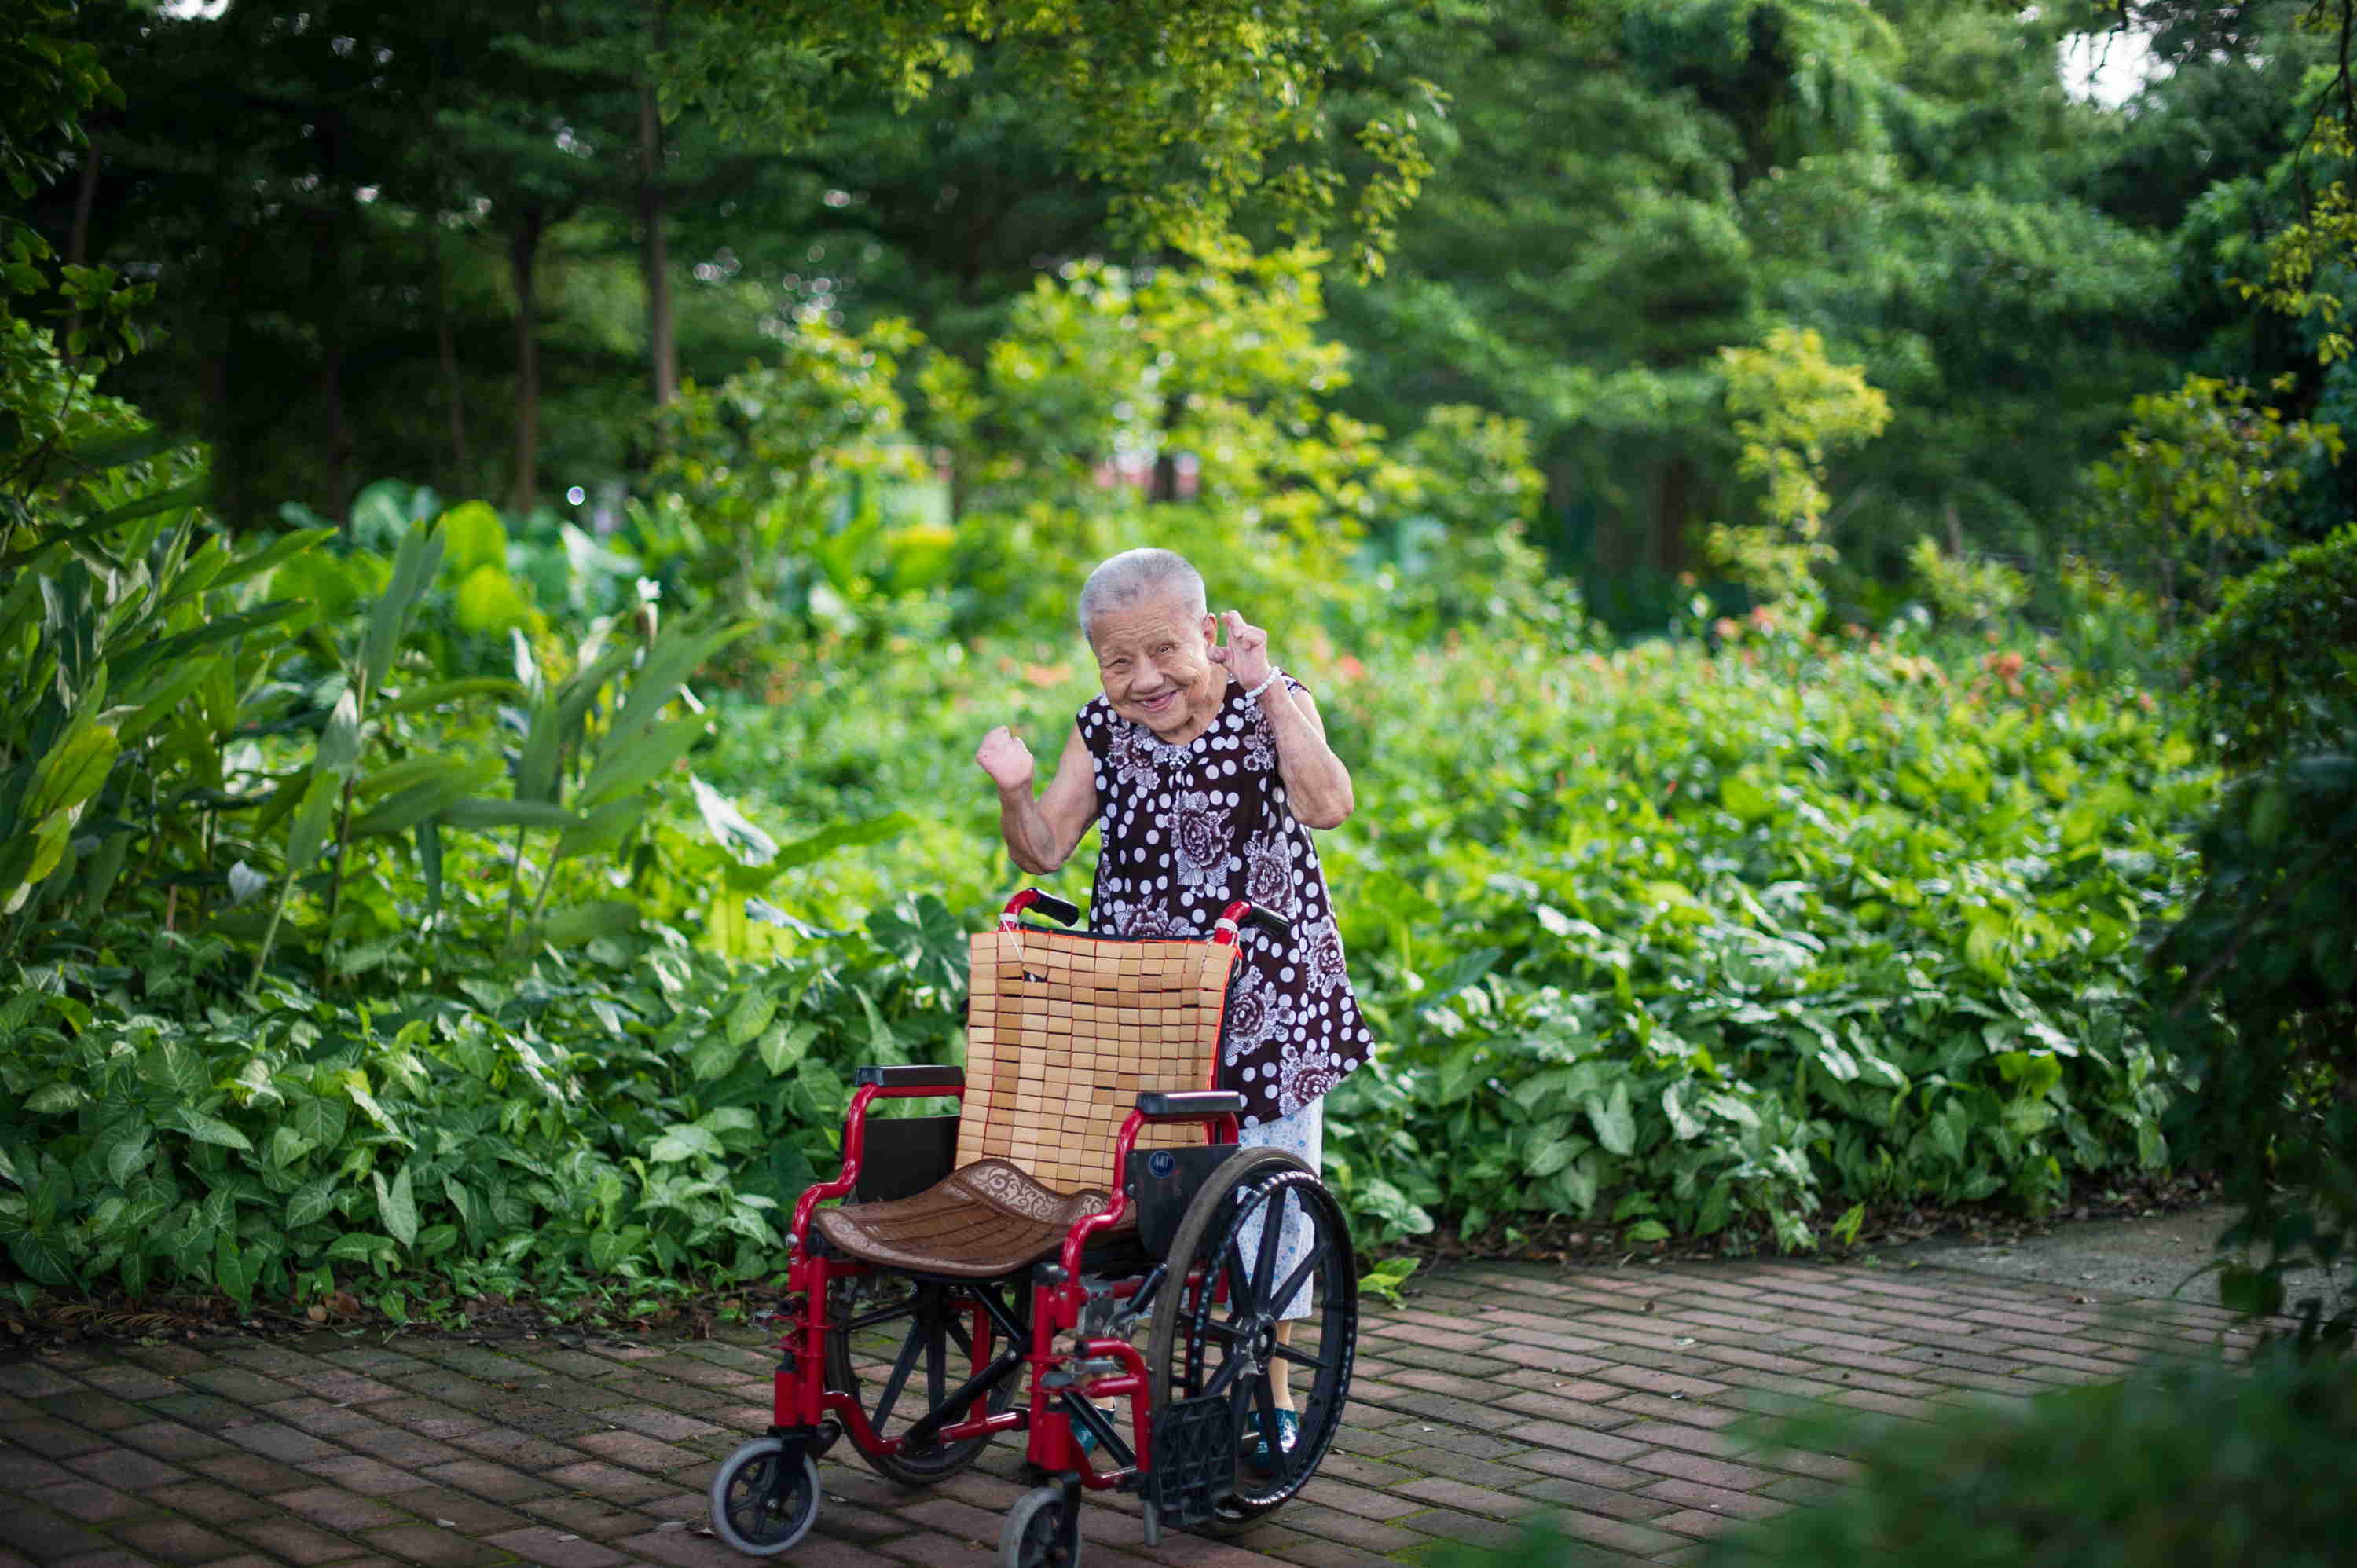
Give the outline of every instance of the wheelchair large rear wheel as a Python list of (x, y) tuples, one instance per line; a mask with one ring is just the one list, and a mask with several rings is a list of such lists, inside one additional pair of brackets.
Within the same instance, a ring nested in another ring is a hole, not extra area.
[[(884, 1276), (855, 1282), (861, 1289), (841, 1288), (831, 1305), (825, 1371), (829, 1388), (853, 1396), (880, 1436), (899, 1437), (990, 1362), (999, 1347), (991, 1321), (964, 1289), (946, 1283)], [(860, 1454), (865, 1462), (888, 1479), (911, 1487), (932, 1485), (969, 1466), (992, 1441), (987, 1436), (939, 1444), (920, 1453)], [(1019, 1369), (1002, 1380), (985, 1402), (994, 1415), (1010, 1408), (1022, 1380)]]
[[(1299, 1492), (1317, 1471), (1339, 1428), (1354, 1360), (1357, 1310), (1354, 1259), (1344, 1219), (1332, 1197), (1303, 1162), (1279, 1150), (1247, 1148), (1222, 1164), (1197, 1194), (1181, 1219), (1169, 1250), (1168, 1283), (1157, 1293), (1147, 1357), (1157, 1412), (1172, 1402), (1216, 1393), (1227, 1396), (1237, 1431), (1275, 1432), (1279, 1421), (1268, 1368), (1279, 1360), (1291, 1365), (1291, 1388), (1300, 1423), (1295, 1443), (1263, 1467), (1243, 1461), (1251, 1440), (1241, 1440), (1235, 1488), (1203, 1528), (1215, 1534), (1240, 1531)], [(1301, 1226), (1306, 1240), (1301, 1257), (1281, 1274), (1277, 1262), (1287, 1221)], [(1309, 1314), (1294, 1321), (1290, 1345), (1277, 1341), (1280, 1312), (1308, 1292)]]

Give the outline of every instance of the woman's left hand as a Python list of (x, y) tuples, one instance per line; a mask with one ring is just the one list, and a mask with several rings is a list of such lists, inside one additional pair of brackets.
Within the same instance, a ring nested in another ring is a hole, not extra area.
[(1225, 665), (1233, 678), (1250, 691), (1265, 683), (1272, 668), (1267, 651), (1267, 630), (1250, 625), (1240, 613), (1230, 609), (1220, 618), (1228, 638), (1226, 645), (1211, 647), (1209, 656), (1214, 661)]

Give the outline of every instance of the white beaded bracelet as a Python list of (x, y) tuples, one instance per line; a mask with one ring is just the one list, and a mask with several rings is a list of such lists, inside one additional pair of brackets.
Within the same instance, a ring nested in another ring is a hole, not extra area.
[(1273, 666), (1268, 674), (1260, 684), (1249, 690), (1244, 695), (1247, 702), (1256, 701), (1273, 684), (1282, 678), (1282, 670)]

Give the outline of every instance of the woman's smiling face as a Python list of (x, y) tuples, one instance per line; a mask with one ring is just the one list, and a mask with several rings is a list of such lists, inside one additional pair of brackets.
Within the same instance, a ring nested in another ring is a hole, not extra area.
[(1191, 739), (1217, 711), (1225, 682), (1225, 671), (1208, 657), (1217, 624), (1210, 615), (1196, 615), (1176, 595), (1150, 596), (1099, 612), (1090, 629), (1090, 640), (1097, 659), (1103, 693), (1116, 713), (1169, 741)]

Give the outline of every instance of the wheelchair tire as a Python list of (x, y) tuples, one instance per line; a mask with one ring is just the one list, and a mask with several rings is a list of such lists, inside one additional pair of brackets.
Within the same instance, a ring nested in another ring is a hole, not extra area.
[[(931, 1283), (909, 1282), (906, 1316), (847, 1316), (845, 1321), (879, 1329), (905, 1320), (907, 1327), (888, 1356), (913, 1355), (910, 1368), (925, 1395), (921, 1402), (906, 1400), (906, 1387), (888, 1404), (880, 1398), (891, 1380), (888, 1370), (875, 1407), (869, 1405), (853, 1354), (850, 1331), (830, 1332), (826, 1338), (826, 1378), (829, 1389), (851, 1394), (881, 1435), (895, 1435), (895, 1417), (900, 1430), (943, 1401), (977, 1369), (970, 1323), (961, 1326), (956, 1288)], [(920, 1487), (935, 1484), (970, 1466), (991, 1444), (988, 1436), (942, 1445), (922, 1455), (877, 1455), (861, 1452), (860, 1457), (881, 1476), (904, 1487)], [(991, 1414), (1009, 1409), (1024, 1380), (1020, 1370), (1003, 1380), (985, 1402)]]
[[(1245, 1149), (1221, 1165), (1192, 1199), (1174, 1235), (1168, 1257), (1169, 1282), (1157, 1293), (1146, 1357), (1157, 1412), (1171, 1402), (1222, 1391), (1229, 1393), (1240, 1434), (1248, 1413), (1275, 1425), (1274, 1399), (1263, 1360), (1276, 1355), (1313, 1373), (1306, 1391), (1297, 1375), (1293, 1390), (1302, 1423), (1295, 1444), (1273, 1472), (1261, 1472), (1239, 1460), (1236, 1490), (1200, 1528), (1212, 1535), (1240, 1532), (1297, 1494), (1316, 1473), (1338, 1431), (1354, 1360), (1357, 1317), (1355, 1260), (1339, 1206), (1306, 1164), (1275, 1149)], [(1251, 1277), (1261, 1259), (1243, 1260), (1239, 1240), (1257, 1214), (1264, 1236), (1297, 1207), (1312, 1228), (1299, 1290), (1316, 1287), (1312, 1314), (1297, 1323), (1317, 1329), (1314, 1348), (1286, 1348), (1275, 1344), (1275, 1294), (1285, 1282), (1268, 1279), (1256, 1290)], [(1200, 1273), (1202, 1283), (1191, 1290), (1185, 1283)]]
[(782, 1506), (772, 1496), (782, 1444), (776, 1436), (767, 1436), (749, 1441), (734, 1452), (716, 1474), (709, 1491), (710, 1517), (716, 1536), (737, 1552), (753, 1556), (774, 1556), (791, 1549), (808, 1533), (818, 1514), (822, 1496), (815, 1461), (805, 1454), (801, 1462), (799, 1477), (788, 1477), (788, 1491)]
[(1023, 1494), (1010, 1509), (1002, 1530), (996, 1562), (997, 1568), (1079, 1568), (1082, 1553), (1079, 1534), (1066, 1517), (1067, 1502), (1065, 1488), (1058, 1483), (1036, 1487)]

